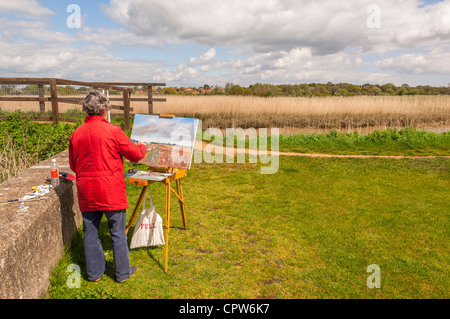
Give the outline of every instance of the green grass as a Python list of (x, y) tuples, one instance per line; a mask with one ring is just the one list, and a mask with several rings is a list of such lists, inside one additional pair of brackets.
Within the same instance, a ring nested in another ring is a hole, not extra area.
[(384, 131), (375, 131), (369, 134), (360, 135), (356, 132), (352, 133), (344, 134), (333, 131), (327, 134), (321, 134), (295, 135), (287, 137), (283, 136), (280, 137), (280, 151), (290, 152), (338, 154), (347, 155), (353, 154), (370, 155), (399, 155), (422, 156), (450, 156), (450, 131), (442, 133), (436, 133), (417, 129), (412, 127), (408, 127), (400, 130), (392, 129), (388, 129)]
[[(280, 157), (280, 171), (274, 175), (261, 175), (259, 165), (241, 164), (194, 164), (184, 183), (188, 224), (188, 230), (179, 229), (182, 224), (176, 201), (172, 195), (172, 227), (170, 239), (169, 274), (164, 273), (164, 247), (136, 249), (130, 252), (131, 262), (139, 267), (137, 275), (124, 284), (114, 282), (113, 258), (106, 219), (102, 221), (101, 236), (110, 268), (100, 283), (88, 283), (86, 279), (81, 231), (77, 235), (53, 273), (48, 298), (315, 298), (448, 298), (450, 282), (448, 274), (449, 254), (448, 248), (450, 199), (448, 191), (450, 160), (445, 158), (412, 160), (366, 159), (321, 159)], [(280, 151), (311, 153), (389, 155), (450, 155), (450, 132), (438, 134), (409, 128), (402, 130), (377, 131), (367, 135), (330, 133), (280, 137)], [(21, 154), (37, 153), (42, 159), (66, 149), (71, 132), (76, 126), (65, 124), (37, 124), (29, 120), (21, 120), (13, 113), (8, 121), (0, 121), (1, 142), (5, 144), (7, 135)], [(70, 274), (65, 270), (71, 263), (80, 265), (83, 277), (81, 289), (69, 289), (65, 283)], [(382, 288), (371, 290), (366, 287), (367, 267), (377, 263), (381, 268)], [(157, 211), (164, 217), (164, 194), (162, 184), (152, 188)], [(129, 216), (136, 202), (141, 188), (128, 185), (127, 190), (130, 205)]]
[[(52, 275), (49, 298), (313, 298), (448, 298), (450, 290), (448, 267), (450, 261), (448, 248), (450, 200), (449, 192), (450, 159), (393, 160), (387, 159), (322, 159), (281, 157), (278, 175), (261, 175), (258, 164), (195, 164), (183, 182), (187, 208), (188, 230), (181, 230), (182, 223), (177, 203), (172, 195), (172, 215), (168, 274), (164, 273), (164, 247), (143, 248), (130, 251), (131, 263), (138, 266), (138, 274), (122, 285), (114, 281), (113, 258), (105, 217), (101, 227), (101, 236), (110, 269), (98, 284), (86, 282), (81, 233), (77, 236)], [(80, 265), (83, 278), (80, 289), (70, 289), (66, 286), (67, 266), (74, 263)], [(381, 268), (381, 289), (370, 289), (366, 287), (367, 267), (377, 263)], [(157, 212), (164, 216), (164, 191), (162, 185), (153, 185), (152, 192)], [(141, 188), (128, 185), (127, 189), (130, 205), (129, 216), (136, 201)]]
[[(338, 133), (335, 129), (327, 134), (297, 134), (289, 136), (279, 135), (279, 151), (286, 152), (345, 155), (395, 155), (418, 156), (450, 156), (450, 131), (439, 133), (417, 129), (413, 127), (409, 127), (399, 130), (389, 128), (383, 131), (376, 130), (368, 134), (360, 134), (356, 132), (350, 133)], [(238, 147), (238, 141), (247, 148), (251, 145), (257, 145), (257, 141), (253, 138), (246, 137), (245, 141), (241, 138), (234, 137), (234, 147)], [(206, 142), (226, 146), (226, 136), (221, 137), (214, 136), (210, 138), (203, 137)], [(267, 149), (271, 150), (271, 139), (269, 136)]]
[(4, 120), (0, 121), (0, 183), (9, 178), (45, 159), (59, 153), (68, 148), (69, 143), (69, 139), (72, 133), (79, 125), (72, 125), (63, 123), (53, 124), (40, 124), (33, 122), (32, 117), (21, 119), (22, 113), (17, 112), (8, 114), (8, 120)]
[(66, 123), (50, 124), (42, 124), (33, 122), (33, 117), (21, 118), (25, 114), (18, 112), (8, 114), (8, 120), (0, 120), (0, 147), (3, 149), (6, 135), (10, 137), (14, 143), (16, 147), (25, 153), (31, 153), (38, 152), (41, 160), (54, 155), (68, 148), (70, 136), (79, 125), (74, 125)]
[[(19, 112), (4, 112), (0, 110), (0, 115), (6, 116), (8, 120), (0, 120), (0, 182), (16, 175), (27, 168), (32, 166), (39, 162), (59, 153), (68, 148), (70, 137), (74, 130), (83, 123), (70, 124), (62, 122), (57, 124), (51, 123), (39, 123), (33, 122), (42, 114), (34, 112), (27, 113)], [(75, 115), (84, 120), (85, 115), (79, 114), (77, 110), (73, 110), (65, 113), (71, 117)], [(112, 118), (112, 122), (117, 125), (124, 125), (124, 120), (120, 118)], [(126, 132), (131, 135), (131, 129)]]

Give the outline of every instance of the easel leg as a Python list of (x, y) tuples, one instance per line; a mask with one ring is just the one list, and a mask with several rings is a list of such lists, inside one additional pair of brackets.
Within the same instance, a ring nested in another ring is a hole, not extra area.
[(127, 235), (130, 228), (131, 227), (138, 210), (142, 202), (147, 190), (148, 186), (144, 186), (142, 190), (139, 198), (132, 215), (127, 226), (126, 231), (126, 233)]
[(166, 183), (166, 232), (165, 259), (165, 271), (167, 274), (168, 264), (168, 259), (169, 241), (170, 219), (170, 191), (171, 193), (170, 187), (170, 183)]
[(183, 201), (179, 200), (182, 217), (183, 224), (185, 229), (187, 228), (187, 224), (185, 211), (184, 202), (183, 190), (182, 189), (181, 180), (177, 179), (179, 180), (176, 180), (177, 191), (179, 196), (180, 196)]

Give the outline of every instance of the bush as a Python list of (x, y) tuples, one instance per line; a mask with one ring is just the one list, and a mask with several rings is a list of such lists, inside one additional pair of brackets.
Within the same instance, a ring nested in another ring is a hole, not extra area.
[(32, 121), (30, 117), (22, 119), (23, 114), (19, 112), (8, 114), (8, 119), (0, 122), (0, 147), (1, 151), (0, 156), (0, 182), (1, 182), (19, 173), (29, 167), (34, 165), (39, 162), (59, 153), (68, 148), (69, 140), (72, 133), (81, 123), (74, 125), (64, 123), (54, 124), (39, 124)]

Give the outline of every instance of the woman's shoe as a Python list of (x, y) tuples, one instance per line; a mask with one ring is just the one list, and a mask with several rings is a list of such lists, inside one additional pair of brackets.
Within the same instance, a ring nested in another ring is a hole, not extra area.
[(137, 270), (137, 266), (131, 266), (130, 269), (130, 275), (127, 279), (120, 281), (117, 282), (119, 283), (123, 283), (127, 281), (131, 276), (135, 274)]

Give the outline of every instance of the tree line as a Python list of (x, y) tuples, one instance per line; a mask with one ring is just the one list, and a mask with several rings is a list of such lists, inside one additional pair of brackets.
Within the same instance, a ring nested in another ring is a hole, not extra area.
[[(352, 96), (365, 95), (378, 96), (429, 95), (450, 95), (450, 84), (446, 87), (436, 87), (428, 85), (411, 86), (404, 84), (397, 86), (391, 83), (383, 84), (370, 84), (358, 85), (347, 83), (333, 83), (329, 82), (325, 84), (321, 83), (297, 84), (281, 84), (277, 85), (271, 84), (257, 83), (246, 87), (231, 83), (226, 83), (225, 87), (205, 85), (201, 87), (160, 87), (156, 88), (155, 94), (166, 94), (171, 95), (175, 94), (186, 95), (232, 95), (249, 96), (272, 97), (282, 96), (297, 97), (330, 96)], [(20, 86), (8, 84), (0, 85), (0, 95), (7, 95), (38, 94), (38, 89), (37, 85)], [(90, 89), (86, 87), (58, 86), (57, 88), (58, 94), (65, 95), (74, 95), (87, 94)], [(132, 88), (134, 94), (148, 93), (147, 87), (136, 86)], [(49, 88), (46, 84), (43, 88), (45, 96), (51, 92)], [(121, 93), (109, 91), (111, 95)]]
[(298, 84), (281, 84), (277, 85), (258, 83), (246, 87), (231, 83), (227, 83), (224, 88), (216, 86), (211, 90), (204, 91), (204, 88), (211, 88), (208, 84), (200, 88), (180, 88), (168, 87), (160, 90), (160, 94), (193, 94), (216, 95), (231, 95), (252, 96), (271, 97), (282, 96), (301, 97), (324, 96), (349, 96), (366, 95), (379, 96), (386, 95), (390, 96), (415, 95), (450, 95), (450, 84), (446, 87), (435, 87), (428, 85), (411, 86), (404, 84), (397, 86), (391, 83), (383, 84), (370, 84), (358, 85), (347, 83), (333, 83), (329, 82), (325, 84), (320, 83)]

